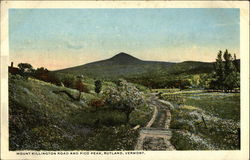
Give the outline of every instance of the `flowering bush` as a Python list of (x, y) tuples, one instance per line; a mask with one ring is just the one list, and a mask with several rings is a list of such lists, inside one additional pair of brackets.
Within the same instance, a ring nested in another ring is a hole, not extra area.
[(142, 104), (145, 104), (144, 96), (142, 92), (139, 91), (136, 87), (129, 83), (128, 83), (124, 80), (120, 80), (116, 87), (111, 87), (107, 88), (104, 92), (106, 105), (107, 104), (111, 106), (115, 109), (119, 109), (125, 112), (127, 116), (127, 120), (129, 120), (129, 114), (139, 106)]

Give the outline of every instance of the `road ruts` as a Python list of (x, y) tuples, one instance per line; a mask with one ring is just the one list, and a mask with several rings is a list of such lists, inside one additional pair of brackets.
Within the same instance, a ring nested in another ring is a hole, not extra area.
[(139, 137), (137, 143), (135, 147), (135, 150), (166, 150), (168, 151), (175, 150), (175, 147), (170, 143), (171, 135), (172, 137), (172, 132), (169, 128), (171, 119), (171, 115), (170, 110), (169, 108), (173, 107), (171, 103), (159, 99), (154, 95), (152, 93), (148, 101), (149, 103), (154, 109), (153, 115), (151, 119), (146, 126), (146, 127), (141, 129)]

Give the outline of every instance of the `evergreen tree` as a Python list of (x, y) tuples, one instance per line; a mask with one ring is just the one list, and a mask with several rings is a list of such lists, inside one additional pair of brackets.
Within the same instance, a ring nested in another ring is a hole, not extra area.
[(240, 65), (238, 60), (237, 62), (236, 54), (234, 54), (234, 58), (233, 63), (238, 73), (239, 71), (240, 73)]
[(100, 93), (102, 86), (102, 84), (100, 80), (96, 80), (95, 83), (95, 91), (98, 95)]
[(213, 80), (211, 81), (210, 88), (217, 89), (223, 89), (223, 83), (225, 75), (224, 72), (224, 64), (222, 58), (222, 52), (221, 49), (218, 53), (216, 61), (214, 65), (215, 71), (213, 75)]
[(219, 51), (214, 67), (215, 67), (215, 71), (213, 77), (213, 79), (210, 84), (210, 88), (226, 90), (227, 91), (236, 88), (240, 87), (240, 74), (238, 70), (237, 69), (236, 55), (234, 55), (234, 60), (232, 56), (226, 49), (223, 55), (224, 60), (223, 62), (222, 55), (222, 51)]
[(233, 63), (233, 59), (230, 53), (229, 54), (227, 49), (224, 53), (225, 65), (225, 78), (223, 82), (224, 84), (224, 89), (225, 87), (226, 91), (231, 90), (237, 87), (237, 71), (235, 65)]
[(233, 59), (230, 53), (229, 54), (227, 49), (224, 53), (223, 58), (224, 56), (225, 64), (225, 70), (224, 68), (225, 72), (225, 75), (228, 75), (236, 70), (236, 69), (233, 63)]

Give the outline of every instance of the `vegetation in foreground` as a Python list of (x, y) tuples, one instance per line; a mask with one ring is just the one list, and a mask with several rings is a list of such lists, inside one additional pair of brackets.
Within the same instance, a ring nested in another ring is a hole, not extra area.
[[(96, 93), (90, 89), (90, 92), (81, 94), (80, 100), (75, 100), (68, 96), (78, 97), (79, 91), (75, 89), (71, 89), (63, 86), (58, 86), (45, 82), (31, 78), (27, 78), (17, 75), (9, 75), (9, 106), (10, 150), (133, 150), (139, 131), (132, 128), (136, 125), (143, 126), (150, 119), (152, 111), (146, 104), (140, 105), (134, 105), (134, 109), (132, 109), (129, 115), (129, 119), (127, 119), (127, 113), (110, 105), (114, 102), (112, 101), (108, 103), (93, 103), (93, 101), (106, 101), (104, 94)], [(133, 86), (126, 83), (122, 87), (126, 86), (133, 87)], [(140, 94), (138, 90), (134, 88), (135, 93)], [(102, 87), (108, 89), (104, 82)], [(123, 102), (118, 99), (114, 104), (121, 102)], [(114, 94), (117, 98), (122, 98), (118, 95)], [(122, 93), (127, 93), (125, 89)], [(59, 92), (63, 90), (67, 92)]]
[(175, 107), (171, 109), (172, 119), (170, 128), (174, 129), (173, 135), (171, 139), (171, 143), (179, 150), (234, 150), (240, 149), (240, 93), (203, 93), (199, 91), (197, 93), (194, 91), (182, 91), (184, 92), (172, 93), (167, 93), (163, 94), (162, 98), (166, 100), (170, 101), (175, 104)]

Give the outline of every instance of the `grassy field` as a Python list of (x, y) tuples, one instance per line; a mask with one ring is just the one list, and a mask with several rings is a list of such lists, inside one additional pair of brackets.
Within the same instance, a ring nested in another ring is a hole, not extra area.
[(171, 141), (177, 149), (182, 150), (235, 150), (240, 149), (239, 139), (240, 129), (240, 93), (206, 93), (200, 90), (196, 91), (192, 91), (180, 91), (171, 93), (167, 92), (163, 93), (161, 97), (166, 100), (171, 101), (175, 106), (175, 108), (171, 110), (172, 115), (171, 128), (175, 130), (172, 137)]
[(239, 122), (240, 120), (240, 94), (238, 93), (199, 93), (201, 94), (186, 95), (186, 99), (185, 104), (193, 106), (196, 106), (206, 111), (211, 113), (216, 116), (225, 119), (229, 119)]
[[(132, 129), (136, 125), (144, 126), (146, 122), (150, 119), (152, 113), (152, 109), (145, 105), (139, 106), (138, 109), (133, 111), (128, 122), (126, 120), (126, 116), (122, 111), (115, 110), (108, 106), (104, 106), (97, 108), (90, 105), (91, 100), (101, 98), (102, 94), (97, 95), (93, 90), (94, 89), (93, 84), (94, 80), (88, 79), (83, 82), (88, 85), (90, 92), (88, 93), (82, 93), (80, 101), (74, 100), (64, 93), (59, 91), (65, 90), (73, 96), (77, 98), (78, 92), (77, 90), (55, 85), (31, 78), (25, 79), (20, 76), (15, 76), (9, 75), (9, 108), (10, 150), (133, 150), (138, 136), (138, 130)], [(111, 82), (104, 82), (103, 85), (104, 89), (109, 86), (116, 85)]]

